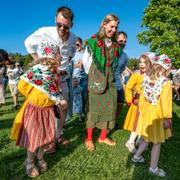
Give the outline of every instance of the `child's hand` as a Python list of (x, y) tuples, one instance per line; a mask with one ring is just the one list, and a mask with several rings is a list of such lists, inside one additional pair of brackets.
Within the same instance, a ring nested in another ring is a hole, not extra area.
[(163, 121), (163, 125), (164, 129), (170, 128), (170, 122), (171, 124), (170, 119), (166, 119)]
[(137, 98), (133, 99), (133, 104), (137, 106), (139, 103), (139, 99), (135, 99)]

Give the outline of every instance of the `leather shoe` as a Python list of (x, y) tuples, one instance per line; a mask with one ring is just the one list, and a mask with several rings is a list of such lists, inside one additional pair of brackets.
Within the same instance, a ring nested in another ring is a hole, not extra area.
[(95, 149), (95, 147), (93, 141), (86, 141), (85, 139), (85, 144), (88, 151), (94, 151)]
[(99, 143), (104, 143), (110, 146), (115, 146), (116, 144), (116, 142), (108, 138), (104, 139), (105, 140), (98, 139)]

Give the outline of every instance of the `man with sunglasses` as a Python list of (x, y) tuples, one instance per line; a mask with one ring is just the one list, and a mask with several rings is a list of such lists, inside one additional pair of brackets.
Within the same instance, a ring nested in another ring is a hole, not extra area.
[(62, 94), (64, 98), (61, 102), (61, 106), (62, 116), (60, 123), (58, 121), (58, 138), (59, 142), (67, 143), (66, 142), (68, 141), (63, 141), (61, 137), (62, 128), (67, 115), (68, 103), (70, 99), (72, 92), (71, 83), (72, 79), (70, 69), (71, 60), (75, 53), (76, 49), (76, 39), (77, 39), (76, 35), (71, 32), (70, 31), (70, 30), (73, 25), (74, 14), (70, 8), (64, 6), (58, 8), (56, 13), (55, 20), (56, 26), (52, 27), (42, 27), (26, 38), (25, 43), (26, 48), (33, 58), (35, 63), (37, 62), (38, 58), (37, 52), (37, 48), (38, 44), (40, 41), (44, 36), (48, 36), (58, 43), (60, 49), (61, 59), (61, 65), (59, 68), (61, 77), (60, 81), (62, 92)]
[[(127, 55), (123, 50), (125, 48), (127, 39), (127, 34), (125, 32), (121, 31), (118, 33), (118, 37), (117, 40), (122, 50), (122, 52), (121, 57), (120, 55), (118, 67), (114, 73), (116, 81), (117, 91), (118, 98), (117, 101), (117, 105), (116, 120), (119, 117), (120, 113), (122, 110), (123, 105), (124, 101), (124, 92), (122, 83), (120, 79), (121, 74), (122, 74), (126, 67), (128, 59)], [(117, 122), (115, 128), (116, 129), (118, 129), (119, 128)]]

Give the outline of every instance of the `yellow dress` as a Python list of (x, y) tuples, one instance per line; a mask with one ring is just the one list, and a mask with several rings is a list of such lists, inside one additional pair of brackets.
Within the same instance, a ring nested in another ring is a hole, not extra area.
[(123, 128), (126, 130), (133, 131), (134, 131), (134, 126), (136, 118), (138, 107), (132, 103), (133, 98), (135, 93), (139, 93), (140, 94), (142, 93), (141, 86), (143, 79), (143, 75), (142, 75), (139, 73), (135, 73), (133, 74), (132, 74), (125, 87), (125, 98), (127, 103), (131, 103), (131, 105), (127, 114), (124, 124)]
[(24, 111), (28, 103), (29, 102), (34, 105), (36, 106), (43, 107), (49, 107), (54, 105), (55, 103), (54, 101), (50, 100), (46, 94), (33, 87), (33, 86), (21, 79), (18, 84), (18, 89), (21, 94), (26, 97), (25, 101), (22, 106), (19, 112), (18, 112), (14, 121), (11, 133), (10, 138), (14, 140), (17, 140), (22, 123), (22, 119)]
[(166, 118), (172, 118), (172, 88), (171, 83), (172, 82), (168, 81), (167, 82), (162, 88), (162, 89), (157, 105), (153, 105), (145, 100), (144, 94), (141, 95), (139, 105), (140, 110), (140, 114), (136, 130), (136, 133), (141, 136), (148, 142), (159, 143), (163, 143), (167, 139), (172, 136), (172, 133), (170, 128), (166, 129), (164, 129), (163, 124), (163, 120)]

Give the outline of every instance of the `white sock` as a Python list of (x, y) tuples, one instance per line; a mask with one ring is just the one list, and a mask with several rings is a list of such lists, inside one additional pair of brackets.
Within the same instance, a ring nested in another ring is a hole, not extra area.
[(128, 143), (135, 143), (135, 140), (138, 135), (133, 131), (132, 130), (130, 137), (128, 141)]

